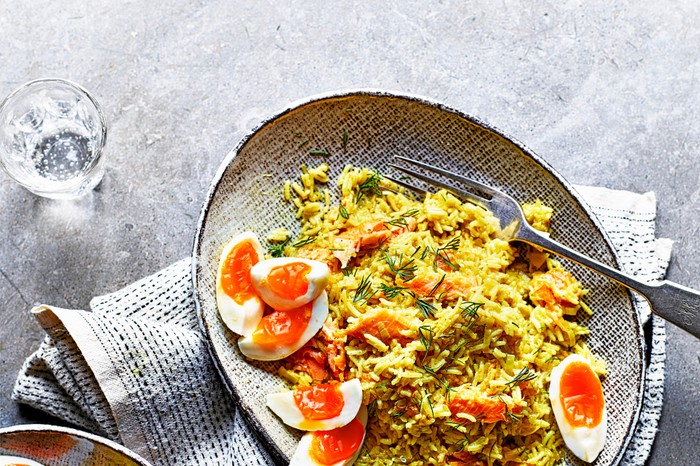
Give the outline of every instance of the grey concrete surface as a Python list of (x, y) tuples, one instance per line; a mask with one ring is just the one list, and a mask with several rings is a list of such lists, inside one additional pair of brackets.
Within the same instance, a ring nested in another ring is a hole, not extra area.
[[(98, 189), (80, 202), (57, 202), (38, 198), (0, 175), (0, 426), (52, 420), (35, 411), (17, 406), (8, 396), (23, 359), (38, 346), (43, 334), (27, 311), (35, 302), (84, 309), (92, 296), (116, 290), (189, 254), (198, 216), (210, 179), (227, 152), (262, 118), (305, 96), (338, 89), (367, 87), (419, 94), (472, 114), (513, 135), (544, 158), (571, 182), (642, 192), (654, 191), (658, 199), (658, 234), (676, 241), (669, 279), (700, 289), (700, 92), (700, 3), (695, 0), (655, 1), (420, 1), (323, 2), (319, 1), (128, 1), (58, 2), (39, 0), (32, 2), (0, 1), (0, 96), (27, 80), (54, 75), (77, 81), (92, 91), (104, 106), (109, 122), (107, 174)], [(669, 324), (665, 400), (659, 432), (649, 465), (700, 464), (700, 424), (696, 410), (700, 396), (700, 342)]]

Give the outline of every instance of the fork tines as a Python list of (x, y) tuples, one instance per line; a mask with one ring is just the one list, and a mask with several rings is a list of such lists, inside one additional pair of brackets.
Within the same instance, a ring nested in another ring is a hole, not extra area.
[[(468, 187), (476, 191), (476, 193), (459, 188), (441, 181), (408, 168), (392, 164), (390, 166), (414, 178), (422, 181), (430, 185), (445, 189), (478, 205), (483, 206), (488, 205), (494, 194), (493, 189), (478, 182), (450, 172), (440, 168), (415, 160), (400, 156), (394, 156), (399, 160), (415, 165), (429, 172), (439, 174), (449, 179), (463, 183)], [(398, 184), (412, 190), (424, 193), (426, 191), (403, 181), (390, 179)]]

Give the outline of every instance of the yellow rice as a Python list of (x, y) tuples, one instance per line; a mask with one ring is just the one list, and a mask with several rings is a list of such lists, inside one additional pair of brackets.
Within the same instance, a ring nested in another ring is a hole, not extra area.
[[(386, 222), (387, 227), (403, 225), (409, 216), (416, 221), (416, 229), (399, 234), (374, 249), (357, 255), (344, 269), (332, 272), (329, 285), (330, 318), (341, 331), (355, 324), (367, 314), (384, 308), (408, 324), (403, 342), (365, 333), (364, 338), (346, 337), (347, 371), (340, 377), (361, 379), (370, 415), (366, 440), (356, 465), (429, 465), (462, 464), (455, 458), (466, 453), (488, 465), (524, 464), (551, 465), (561, 460), (563, 443), (553, 416), (547, 391), (551, 369), (568, 354), (577, 353), (588, 358), (599, 375), (605, 372), (604, 363), (593, 356), (582, 341), (588, 330), (579, 324), (540, 305), (534, 305), (529, 294), (532, 277), (562, 267), (548, 255), (525, 245), (510, 244), (499, 237), (499, 223), (491, 213), (441, 190), (420, 200), (404, 193), (369, 169), (346, 166), (337, 182), (340, 203), (330, 203), (328, 165), (308, 169), (303, 167), (300, 181), (286, 181), (283, 196), (293, 204), (301, 224), (300, 236), (287, 244), (283, 252), (289, 256), (323, 257), (338, 249), (337, 236), (346, 229), (374, 221)], [(456, 299), (446, 300), (437, 293), (430, 296), (415, 296), (406, 289), (397, 289), (396, 268), (409, 262), (415, 276), (433, 273), (477, 282)], [(448, 407), (457, 387), (468, 387), (500, 400), (512, 409), (505, 421), (486, 423), (467, 414), (454, 417)], [(538, 202), (524, 206), (528, 221), (537, 228), (547, 231), (552, 210)], [(579, 298), (586, 293), (577, 282), (561, 291), (573, 306), (564, 314), (575, 314), (583, 305)], [(293, 385), (313, 383), (308, 374), (284, 366), (279, 373)], [(271, 230), (268, 242), (281, 242), (290, 234), (285, 230)], [(533, 378), (525, 383), (516, 383), (519, 373)], [(453, 266), (437, 260), (442, 254)], [(393, 287), (396, 295), (386, 296)]]

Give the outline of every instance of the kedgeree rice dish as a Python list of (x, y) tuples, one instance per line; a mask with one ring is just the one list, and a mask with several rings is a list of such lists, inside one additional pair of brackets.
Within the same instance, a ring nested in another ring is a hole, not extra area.
[[(217, 306), (225, 324), (241, 337), (238, 344), (246, 358), (284, 361), (278, 373), (294, 391), (268, 396), (268, 405), (286, 424), (305, 431), (291, 464), (422, 465), (556, 465), (567, 450), (586, 461), (593, 461), (603, 447), (606, 424), (603, 396), (597, 376), (605, 374), (605, 363), (594, 356), (584, 342), (588, 330), (573, 318), (580, 312), (590, 313), (581, 284), (552, 257), (532, 247), (500, 239), (499, 221), (486, 209), (464, 201), (443, 190), (419, 198), (406, 194), (373, 170), (347, 166), (337, 181), (339, 202), (331, 202), (330, 190), (336, 189), (328, 175), (328, 165), (302, 170), (301, 181), (286, 181), (283, 195), (292, 204), (302, 228), (296, 238), (281, 227), (262, 233), (270, 246), (266, 252), (255, 234), (245, 233), (224, 248), (217, 283)], [(552, 210), (538, 202), (523, 206), (528, 221), (539, 230), (548, 231)]]

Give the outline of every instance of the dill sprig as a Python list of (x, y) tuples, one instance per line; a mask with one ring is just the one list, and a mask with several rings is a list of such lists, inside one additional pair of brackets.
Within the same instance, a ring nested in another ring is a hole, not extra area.
[(433, 377), (440, 383), (446, 386), (449, 386), (446, 381), (440, 378), (437, 373), (438, 368), (431, 367), (426, 365), (426, 361), (431, 351), (435, 336), (432, 327), (428, 325), (418, 327), (418, 337), (425, 350), (421, 359), (420, 364), (422, 369)]
[(521, 419), (515, 414), (511, 412), (505, 400), (499, 395), (496, 397), (503, 403), (505, 410), (505, 414), (506, 418), (515, 423), (520, 422)]
[(382, 179), (381, 175), (376, 171), (371, 174), (369, 178), (358, 186), (358, 190), (355, 202), (358, 203), (367, 195), (370, 194), (381, 195), (382, 193), (380, 186), (380, 183)]
[(408, 223), (406, 219), (408, 217), (415, 217), (420, 213), (420, 209), (409, 209), (409, 210), (400, 215), (399, 217), (393, 218), (383, 222), (386, 227), (392, 226), (397, 227), (401, 227), (405, 228), (408, 227)]
[(356, 270), (355, 268), (349, 268), (347, 269), (342, 269), (341, 271), (343, 275), (343, 276), (347, 277), (353, 275), (351, 276), (355, 276)]
[(472, 302), (468, 302), (463, 304), (460, 310), (463, 318), (466, 322), (466, 326), (465, 330), (469, 330), (478, 318), (478, 311), (485, 303)]
[(458, 266), (452, 262), (448, 254), (448, 251), (454, 251), (458, 249), (462, 238), (458, 235), (452, 238), (448, 243), (441, 247), (436, 249), (435, 254), (433, 265), (433, 270), (437, 269), (439, 259), (440, 260), (453, 270), (457, 270)]
[(300, 248), (316, 241), (316, 237), (305, 237), (307, 238), (300, 239), (293, 243), (292, 242), (292, 247), (296, 248)]
[(444, 365), (439, 363), (434, 367), (430, 367), (425, 363), (432, 349), (435, 339), (446, 337), (445, 335), (441, 335), (435, 336), (434, 331), (430, 325), (423, 325), (418, 328), (418, 337), (425, 350), (419, 364), (424, 371), (431, 376), (444, 388), (447, 401), (449, 404), (451, 396), (451, 393), (457, 391), (450, 387), (450, 384), (446, 377), (440, 375), (438, 372)]
[(391, 255), (388, 251), (383, 249), (382, 251), (384, 259), (391, 271), (405, 282), (407, 282), (415, 278), (415, 274), (417, 267), (414, 263), (414, 258), (404, 262), (403, 253), (402, 253), (397, 256)]
[(270, 244), (268, 247), (268, 251), (271, 256), (275, 258), (284, 256), (284, 249), (287, 244), (291, 241), (291, 237), (287, 237), (284, 241), (276, 244)]
[(386, 298), (391, 300), (401, 295), (403, 291), (408, 288), (401, 286), (390, 286), (386, 284), (382, 283), (379, 286), (380, 291), (383, 293)]
[(446, 275), (447, 274), (443, 274), (439, 281), (436, 284), (431, 290), (428, 294), (429, 297), (433, 296), (434, 294), (437, 290), (443, 283), (445, 279)]
[(505, 384), (504, 388), (499, 391), (499, 392), (491, 396), (497, 396), (500, 400), (500, 395), (510, 388), (511, 388), (520, 383), (526, 382), (534, 379), (537, 377), (537, 373), (527, 368), (523, 368), (514, 378)]
[(506, 384), (512, 387), (517, 384), (529, 381), (534, 379), (537, 377), (537, 373), (527, 368), (523, 368), (511, 381)]
[(432, 346), (434, 336), (434, 332), (431, 326), (427, 325), (418, 327), (418, 334), (419, 340), (424, 347), (425, 353), (422, 359), (422, 362), (425, 362), (426, 357)]
[(383, 222), (384, 225), (388, 230), (390, 226), (405, 228), (409, 225), (408, 224), (405, 218), (405, 217), (398, 217)]
[(468, 446), (470, 442), (470, 440), (466, 433), (464, 433), (464, 438), (461, 439), (455, 443), (455, 451), (458, 452), (464, 451)]
[(376, 290), (372, 290), (372, 284), (371, 280), (370, 275), (365, 275), (361, 280), (360, 284), (357, 289), (353, 298), (353, 302), (358, 302), (362, 301), (367, 302), (370, 298), (376, 294)]
[(416, 305), (422, 314), (424, 318), (429, 318), (427, 317), (434, 318), (436, 313), (437, 309), (434, 305), (424, 300), (420, 299), (416, 299)]
[(340, 203), (339, 210), (339, 215), (345, 219), (347, 219), (349, 218), (349, 214), (345, 206), (341, 204)]

